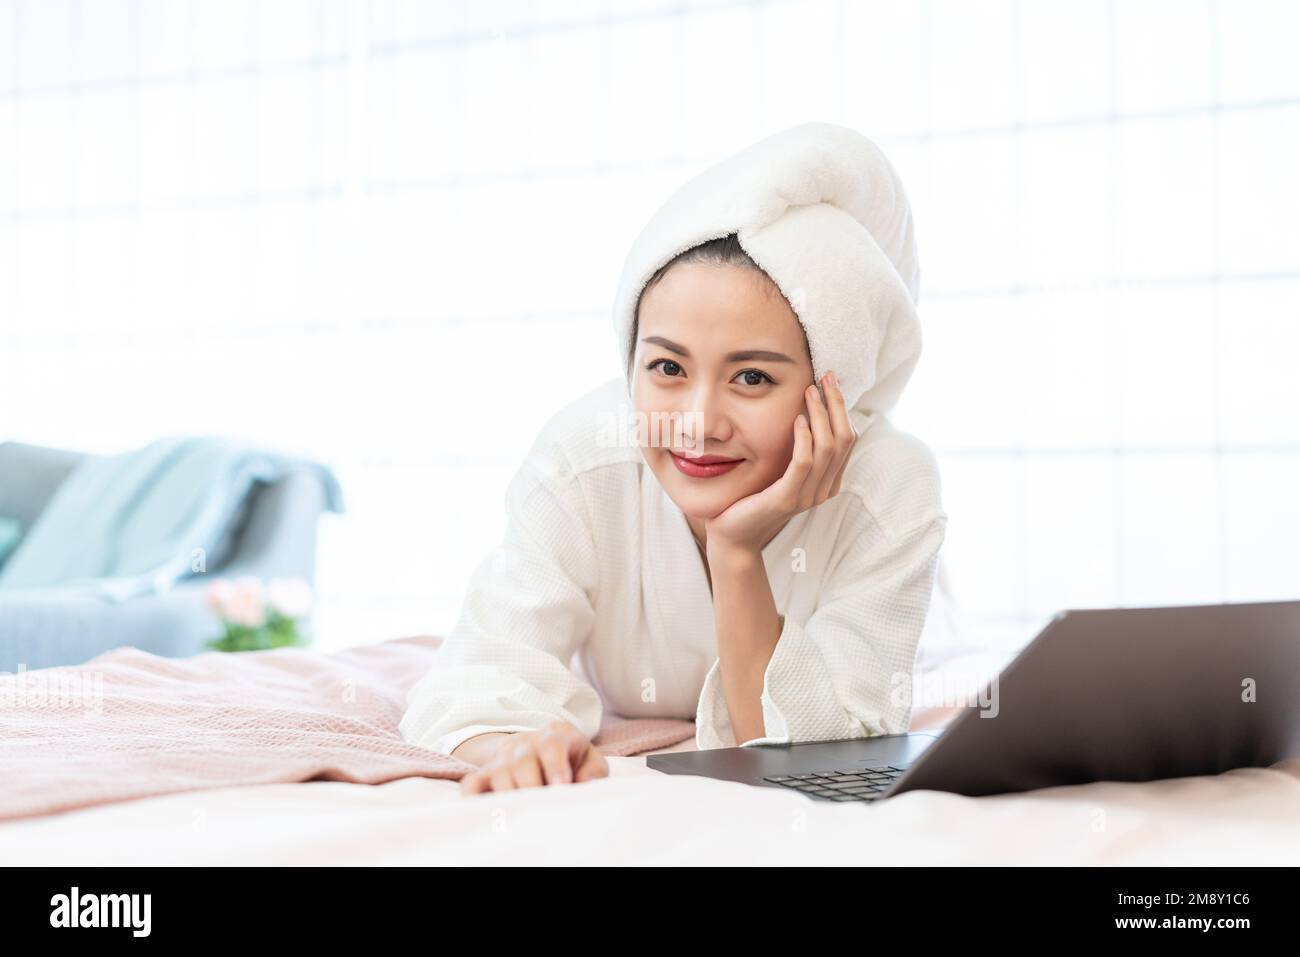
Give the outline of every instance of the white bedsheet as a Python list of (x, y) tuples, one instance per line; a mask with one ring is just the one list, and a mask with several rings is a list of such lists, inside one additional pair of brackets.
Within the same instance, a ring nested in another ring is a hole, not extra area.
[[(161, 796), (0, 823), (0, 860), (9, 865), (444, 864), (1092, 864), (1097, 865), (1300, 864), (1300, 759), (1218, 775), (1135, 784), (1104, 782), (977, 799), (929, 791), (912, 792), (871, 805), (817, 801), (783, 790), (652, 771), (641, 757), (610, 757), (611, 777), (581, 784), (461, 797), (458, 782), (409, 777), (378, 786), (320, 782), (235, 787)], [(1006, 662), (1007, 649), (962, 657), (954, 645), (932, 667), (987, 675)], [(922, 706), (914, 713), (913, 729), (941, 727), (953, 711)], [(662, 751), (693, 750), (693, 739)]]
[(643, 757), (611, 758), (611, 777), (582, 784), (462, 797), (455, 781), (408, 778), (377, 786), (322, 782), (219, 789), (132, 801), (0, 825), (0, 859), (9, 865), (281, 864), (987, 864), (1300, 864), (1300, 759), (1213, 776), (1131, 784), (1105, 782), (978, 799), (921, 790), (871, 805), (815, 801), (794, 793), (696, 777), (664, 775), (646, 768)]

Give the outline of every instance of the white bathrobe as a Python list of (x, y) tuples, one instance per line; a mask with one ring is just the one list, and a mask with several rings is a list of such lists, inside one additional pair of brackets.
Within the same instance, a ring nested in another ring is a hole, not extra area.
[[(630, 414), (626, 381), (619, 376), (572, 402), (549, 420), (507, 489), (507, 535), (472, 575), (461, 613), (427, 673), (411, 688), (400, 730), (405, 740), (445, 754), (476, 733), (540, 729), (558, 717), (594, 737), (606, 709), (626, 717), (694, 718), (699, 749), (737, 746), (720, 678), (712, 598), (705, 566), (686, 521), (634, 444), (609, 442), (607, 423)], [(937, 462), (928, 447), (878, 412), (850, 411), (859, 434), (838, 495), (793, 517), (762, 553), (783, 628), (765, 673), (761, 702), (765, 733), (743, 745), (844, 739), (905, 732), (911, 716), (911, 678), (946, 527)]]

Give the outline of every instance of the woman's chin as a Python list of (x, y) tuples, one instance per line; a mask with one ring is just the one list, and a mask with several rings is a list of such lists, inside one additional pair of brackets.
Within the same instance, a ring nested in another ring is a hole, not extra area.
[(667, 489), (669, 496), (685, 515), (702, 521), (716, 517), (724, 511), (740, 497), (731, 492), (720, 489), (715, 492), (702, 491), (697, 489), (683, 488), (683, 482), (688, 481), (679, 476)]

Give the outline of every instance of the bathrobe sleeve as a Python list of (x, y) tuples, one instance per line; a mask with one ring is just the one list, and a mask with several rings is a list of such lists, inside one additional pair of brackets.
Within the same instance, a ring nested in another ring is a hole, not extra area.
[[(837, 740), (906, 732), (912, 711), (911, 679), (918, 644), (929, 607), (940, 547), (945, 534), (947, 516), (942, 513), (900, 534), (888, 536), (860, 504), (855, 530), (829, 576), (813, 613), (803, 624), (784, 616), (778, 642), (765, 671), (761, 702), (765, 734), (742, 745)], [(722, 688), (719, 658), (706, 676), (699, 703), (696, 742), (701, 749), (737, 746)]]
[(458, 621), (435, 654), (430, 670), (409, 690), (399, 730), (405, 741), (447, 754), (469, 737), (489, 731), (522, 731), (542, 729), (555, 718), (571, 722), (590, 738), (599, 731), (604, 708), (598, 692), (568, 667), (573, 655), (588, 639), (594, 624), (593, 604), (598, 574), (588, 515), (579, 484), (572, 474), (555, 468), (533, 452), (512, 479), (506, 493), (507, 529), (503, 540), (472, 574)]

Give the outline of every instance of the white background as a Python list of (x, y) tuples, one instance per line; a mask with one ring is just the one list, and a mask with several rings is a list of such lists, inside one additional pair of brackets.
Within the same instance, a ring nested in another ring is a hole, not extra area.
[(503, 489), (542, 422), (565, 402), (620, 371), (608, 314), (623, 256), (643, 222), (686, 177), (761, 136), (809, 119), (848, 123), (878, 141), (899, 168), (914, 205), (922, 266), (923, 359), (894, 419), (939, 454), (950, 523), (944, 554), (972, 640), (1022, 642), (1058, 608), (1300, 598), (1300, 379), (1293, 370), (1300, 347), (1300, 5), (1279, 0), (1008, 0), (692, 2), (420, 2), (317, 0), (0, 0), (0, 437), (93, 451), (121, 451), (178, 431), (223, 433), (314, 456), (338, 470), (349, 511), (322, 524), (320, 641), (332, 647), (451, 627), (471, 571), (504, 532)]

